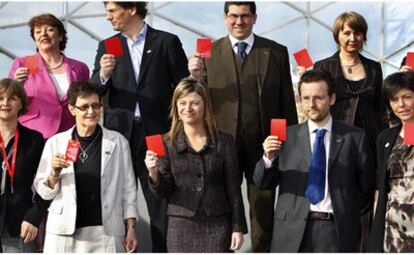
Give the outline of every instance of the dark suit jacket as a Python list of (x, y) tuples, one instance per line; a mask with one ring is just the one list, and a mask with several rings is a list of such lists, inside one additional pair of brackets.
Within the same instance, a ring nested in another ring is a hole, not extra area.
[[(287, 48), (273, 41), (255, 35), (252, 51), (256, 51), (257, 59), (255, 60), (256, 64), (257, 87), (259, 96), (260, 108), (261, 115), (260, 118), (263, 129), (263, 137), (269, 134), (271, 118), (286, 118), (288, 126), (298, 122), (290, 72), (289, 59)], [(223, 131), (236, 136), (238, 121), (238, 115), (240, 100), (238, 85), (237, 69), (234, 58), (234, 54), (229, 37), (227, 36), (214, 42), (212, 46), (211, 54), (211, 58), (206, 59), (206, 69), (204, 75), (208, 85), (215, 117), (219, 128)]]
[(387, 208), (386, 204), (388, 200), (389, 175), (387, 171), (387, 164), (390, 154), (401, 129), (401, 125), (393, 128), (387, 129), (380, 133), (377, 140), (377, 186), (379, 194), (378, 199), (376, 210), (376, 213), (374, 218), (370, 236), (369, 239), (367, 251), (370, 252), (383, 252), (384, 239), (385, 223), (385, 216)]
[[(349, 126), (333, 120), (328, 169), (329, 190), (331, 197), (339, 247), (339, 252), (357, 252), (357, 244), (360, 232), (359, 217), (360, 208), (367, 203), (372, 194), (375, 174), (371, 154), (368, 146), (366, 133), (361, 129)], [(279, 195), (274, 216), (273, 235), (272, 239), (271, 252), (298, 252), (305, 229), (307, 216), (310, 210), (310, 203), (305, 195), (311, 156), (310, 140), (307, 122), (287, 128), (287, 139), (283, 144), (278, 156), (273, 162), (271, 169), (265, 169), (263, 158), (257, 163), (254, 178), (256, 185), (260, 188), (274, 188), (279, 185)]]
[[(32, 201), (33, 193), (32, 189), (31, 189), (41, 155), (44, 144), (44, 140), (42, 134), (36, 131), (27, 128), (19, 124), (19, 136), (18, 153), (16, 159), (16, 166), (14, 180), (14, 193), (10, 194), (10, 180), (9, 175), (7, 175), (6, 184), (6, 193), (2, 196), (1, 203), (1, 219), (0, 226), (7, 226), (7, 227), (11, 236), (16, 237), (20, 236), (21, 223), (24, 220), (38, 227), (40, 224), (42, 219), (46, 212), (49, 203), (43, 199), (36, 193), (35, 198), (35, 202)], [(0, 152), (0, 162), (4, 161), (1, 153)], [(0, 182), (1, 180), (1, 173), (0, 175)]]
[[(138, 83), (135, 78), (126, 39), (119, 33), (114, 36), (120, 38), (124, 53), (121, 57), (116, 57), (116, 66), (108, 82), (103, 88), (109, 92), (108, 104), (105, 109), (104, 122), (104, 126), (117, 131), (124, 135), (127, 139), (130, 139), (133, 125), (133, 120), (137, 101), (140, 107), (141, 115), (147, 136), (148, 135), (168, 132), (170, 126), (168, 121), (169, 107), (171, 103), (172, 94), (175, 87), (180, 80), (188, 75), (187, 62), (187, 58), (182, 48), (181, 42), (177, 36), (163, 31), (156, 30), (148, 26), (138, 81)], [(91, 79), (94, 83), (101, 84), (99, 75), (100, 69), (100, 58), (106, 51), (103, 40), (99, 44), (95, 61), (95, 65)]]
[(239, 172), (237, 163), (235, 146), (232, 137), (227, 134), (219, 132), (217, 139), (215, 141), (209, 140), (207, 145), (199, 153), (195, 152), (186, 144), (184, 131), (180, 131), (173, 145), (169, 147), (169, 143), (165, 140), (168, 156), (161, 158), (160, 166), (159, 185), (156, 187), (149, 185), (159, 195), (168, 198), (167, 216), (193, 217), (198, 211), (201, 206), (208, 216), (217, 216), (226, 214), (230, 214), (232, 219), (233, 231), (247, 233), (247, 229), (241, 192), (239, 181)]
[(331, 113), (334, 120), (342, 121), (348, 124), (358, 126), (366, 130), (369, 130), (368, 135), (371, 150), (375, 151), (375, 143), (377, 135), (388, 126), (386, 119), (386, 112), (385, 101), (382, 96), (381, 92), (381, 88), (383, 80), (381, 67), (379, 63), (369, 59), (360, 54), (359, 57), (364, 67), (366, 74), (366, 81), (363, 86), (364, 87), (358, 95), (359, 99), (355, 115), (358, 123), (347, 122), (345, 116), (352, 109), (351, 104), (352, 104), (351, 99), (356, 97), (356, 95), (351, 95), (347, 90), (347, 82), (343, 74), (338, 51), (330, 57), (319, 61), (314, 64), (314, 69), (319, 70), (325, 70), (331, 74), (335, 84), (334, 90), (336, 94), (336, 101), (334, 105), (331, 109)]

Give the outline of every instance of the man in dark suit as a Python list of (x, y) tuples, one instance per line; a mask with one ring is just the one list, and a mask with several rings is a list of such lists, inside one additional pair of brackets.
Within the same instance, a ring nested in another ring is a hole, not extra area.
[(122, 47), (123, 55), (116, 57), (106, 52), (104, 41), (99, 42), (93, 74), (91, 80), (102, 85), (103, 90), (108, 93), (107, 102), (105, 107), (104, 126), (118, 131), (124, 135), (130, 142), (135, 174), (139, 178), (147, 204), (150, 220), (153, 252), (166, 252), (166, 201), (153, 195), (148, 188), (148, 171), (145, 166), (144, 161), (146, 149), (145, 136), (167, 132), (171, 126), (168, 120), (169, 108), (174, 88), (178, 82), (189, 74), (187, 68), (187, 59), (179, 39), (176, 35), (153, 29), (144, 22), (147, 11), (146, 2), (105, 2), (106, 17), (112, 24), (114, 30), (121, 32), (113, 36), (120, 39)]
[(279, 195), (274, 217), (271, 252), (358, 252), (357, 245), (360, 232), (359, 211), (368, 202), (373, 194), (373, 187), (375, 171), (373, 158), (370, 152), (366, 133), (364, 130), (332, 120), (330, 113), (330, 108), (335, 102), (331, 78), (328, 73), (317, 71), (308, 71), (302, 75), (299, 85), (299, 92), (304, 112), (308, 119), (307, 122), (287, 128), (287, 140), (283, 143), (275, 136), (268, 136), (263, 144), (264, 156), (256, 165), (254, 180), (259, 188), (274, 188), (279, 185)]
[(270, 118), (287, 118), (289, 125), (297, 123), (297, 116), (291, 79), (288, 52), (286, 47), (268, 39), (253, 34), (252, 30), (257, 18), (256, 11), (256, 6), (254, 2), (226, 2), (224, 8), (224, 19), (229, 35), (214, 42), (212, 46), (211, 58), (205, 59), (198, 53), (194, 54), (189, 63), (189, 70), (192, 76), (200, 78), (207, 82), (212, 101), (213, 110), (219, 129), (233, 135), (236, 141), (240, 169), (245, 175), (247, 182), (248, 199), (250, 206), (252, 246), (254, 252), (264, 252), (269, 251), (271, 238), (274, 198), (274, 191), (262, 191), (257, 189), (252, 178), (255, 164), (263, 154), (261, 142), (269, 133)]

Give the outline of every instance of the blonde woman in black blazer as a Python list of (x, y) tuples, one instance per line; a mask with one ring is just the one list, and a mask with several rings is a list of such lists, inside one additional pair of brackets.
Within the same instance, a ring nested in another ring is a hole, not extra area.
[(165, 143), (167, 150), (167, 157), (157, 157), (153, 151), (147, 151), (145, 162), (149, 170), (149, 179), (150, 185), (155, 193), (168, 199), (168, 207), (167, 248), (168, 252), (226, 252), (240, 249), (243, 243), (243, 235), (247, 231), (240, 186), (240, 180), (236, 157), (235, 145), (230, 135), (216, 131), (212, 114), (210, 102), (205, 89), (203, 85), (193, 78), (186, 78), (180, 82), (174, 93), (171, 110), (172, 128), (166, 136)]

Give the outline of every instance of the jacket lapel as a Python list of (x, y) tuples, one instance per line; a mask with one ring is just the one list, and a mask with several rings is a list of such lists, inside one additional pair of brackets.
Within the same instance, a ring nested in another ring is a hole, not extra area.
[(301, 124), (300, 123), (300, 127), (297, 133), (297, 143), (302, 152), (303, 158), (306, 164), (310, 166), (311, 160), (311, 150), (310, 143), (309, 130), (307, 121)]
[(157, 33), (149, 26), (148, 25), (145, 39), (144, 50), (142, 56), (142, 61), (141, 63), (139, 76), (138, 83), (138, 88), (147, 70), (150, 63), (155, 50), (157, 46), (157, 42), (156, 37), (157, 39)]
[(338, 128), (334, 120), (332, 124), (332, 129), (330, 145), (330, 149), (328, 163), (328, 171), (330, 170), (341, 148), (344, 141), (344, 140), (343, 136), (338, 133), (337, 132)]
[(101, 166), (101, 176), (103, 176), (107, 168), (107, 165), (111, 157), (112, 157), (113, 151), (115, 147), (115, 143), (112, 141), (113, 137), (103, 128), (102, 127), (103, 135), (102, 141)]
[(253, 61), (257, 62), (255, 64), (256, 70), (255, 70), (260, 88), (260, 92), (261, 92), (263, 88), (264, 80), (267, 74), (269, 64), (270, 52), (269, 48), (266, 47), (263, 43), (260, 37), (254, 35), (255, 38), (253, 48), (252, 46), (252, 51), (255, 51), (256, 55), (255, 53), (256, 59)]
[[(136, 81), (134, 73), (133, 65), (131, 59), (129, 50), (127, 42), (127, 40), (120, 32), (117, 36), (119, 37), (122, 45), (123, 51), (123, 55), (119, 57), (116, 57), (116, 59), (120, 58), (119, 59), (121, 67), (126, 68), (131, 71), (126, 72), (129, 76), (129, 80), (132, 81)], [(126, 85), (129, 87), (134, 91), (137, 87), (136, 85), (137, 83), (128, 83), (124, 85)], [(131, 86), (134, 85), (135, 84), (135, 86)]]

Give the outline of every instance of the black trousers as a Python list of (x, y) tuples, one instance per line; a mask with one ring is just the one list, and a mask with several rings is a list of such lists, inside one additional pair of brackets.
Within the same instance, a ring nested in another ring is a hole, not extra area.
[(152, 243), (152, 252), (167, 252), (166, 244), (167, 228), (167, 217), (166, 213), (167, 207), (167, 200), (157, 196), (149, 190), (148, 176), (148, 172), (144, 161), (147, 148), (145, 141), (145, 131), (142, 123), (134, 121), (134, 125), (129, 143), (130, 143), (133, 165), (136, 176), (139, 180), (143, 191), (147, 206), (150, 220), (150, 224)]
[(308, 219), (306, 224), (305, 231), (299, 250), (299, 252), (313, 253), (338, 252), (339, 248), (338, 243), (335, 224), (334, 220), (314, 220)]

